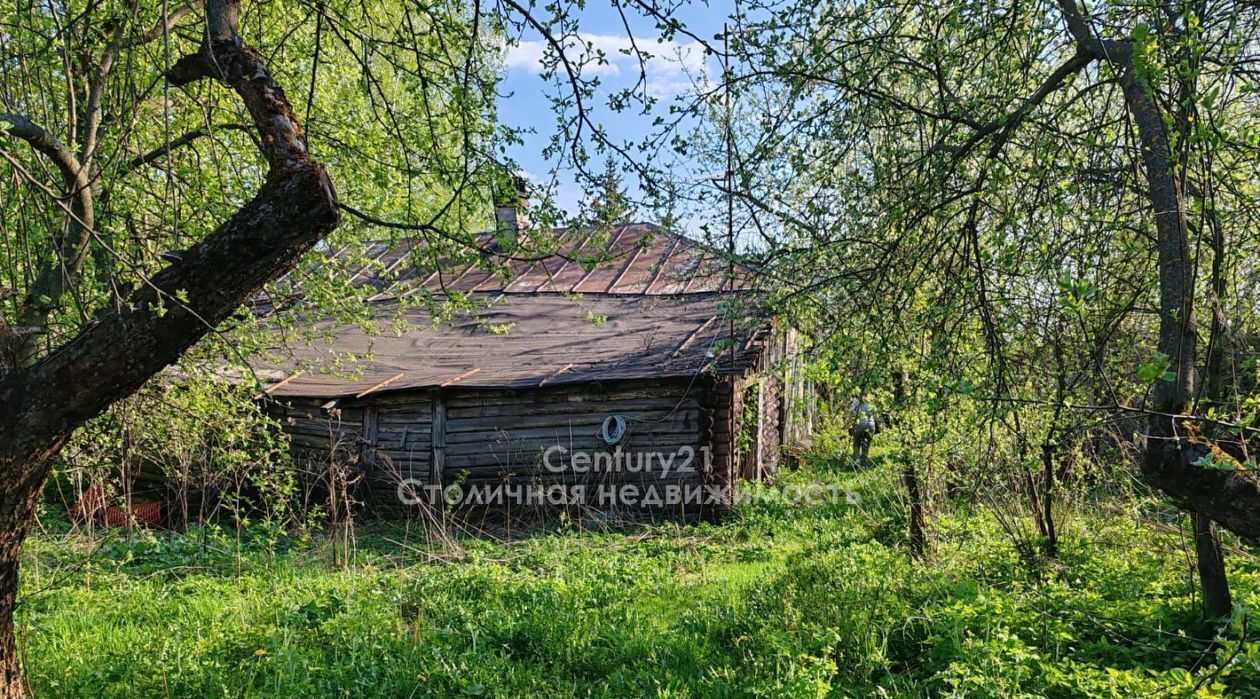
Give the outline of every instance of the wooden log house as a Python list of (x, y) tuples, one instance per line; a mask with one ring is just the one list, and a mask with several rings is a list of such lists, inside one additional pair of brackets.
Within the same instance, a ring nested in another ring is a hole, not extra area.
[[(676, 485), (675, 501), (640, 503), (684, 511), (727, 504), (714, 497), (741, 478), (760, 479), (775, 471), (784, 445), (807, 438), (812, 428), (811, 393), (802, 379), (796, 334), (763, 311), (746, 268), (733, 278), (731, 265), (702, 245), (646, 224), (627, 224), (600, 235), (593, 229), (560, 232), (561, 251), (553, 258), (517, 265), (506, 275), (469, 267), (426, 271), (407, 265), (406, 245), (379, 246), (376, 268), (393, 271), (374, 301), (383, 317), (402, 317), (405, 332), (368, 335), (356, 327), (325, 323), (316, 334), (329, 340), (296, 349), (294, 365), (259, 365), (256, 370), (275, 379), (266, 389), (299, 458), (311, 463), (351, 463), (360, 469), (373, 499), (395, 499), (401, 483), (464, 489), (512, 485), (580, 484), (595, 487), (658, 486)], [(475, 299), (477, 307), (438, 324), (422, 309), (397, 306), (399, 298), (423, 289), (438, 294), (459, 291)], [(610, 247), (612, 265), (586, 269), (571, 260), (597, 237)], [(586, 461), (616, 456), (623, 460), (619, 469), (586, 467)], [(330, 357), (366, 357), (348, 367)]]

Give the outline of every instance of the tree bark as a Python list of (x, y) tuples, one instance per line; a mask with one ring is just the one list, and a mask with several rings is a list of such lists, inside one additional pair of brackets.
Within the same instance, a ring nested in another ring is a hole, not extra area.
[(925, 510), (922, 489), (913, 457), (909, 457), (903, 473), (903, 480), (909, 500), (909, 544), (912, 557), (920, 560), (925, 555), (926, 547), (926, 533)]
[[(0, 616), (0, 696), (9, 697), (23, 697), (23, 686), (12, 613)], [(0, 609), (15, 609), (18, 589), (18, 562), (14, 555), (6, 551), (0, 561)]]
[[(1227, 359), (1232, 352), (1232, 343), (1229, 336), (1223, 301), (1228, 291), (1224, 259), (1225, 249), (1224, 229), (1213, 211), (1208, 217), (1212, 228), (1211, 247), (1213, 255), (1211, 269), (1212, 304), (1213, 308), (1206, 361), (1201, 389), (1205, 400), (1212, 405), (1221, 405), (1226, 394), (1225, 367)], [(1197, 566), (1207, 614), (1213, 617), (1226, 617), (1232, 613), (1232, 602), (1222, 544), (1215, 523), (1205, 514), (1194, 512), (1193, 521)], [(1219, 430), (1209, 430), (1209, 437), (1219, 441)]]
[(1223, 551), (1215, 524), (1207, 515), (1192, 513), (1193, 529), (1198, 572), (1202, 588), (1205, 610), (1210, 617), (1228, 617), (1232, 611), (1232, 600), (1227, 578)]
[(168, 80), (177, 87), (206, 76), (216, 79), (233, 89), (245, 104), (258, 131), (269, 166), (267, 178), (255, 197), (216, 231), (184, 254), (183, 259), (161, 270), (115, 312), (96, 319), (71, 340), (32, 366), (0, 369), (0, 473), (6, 474), (0, 484), (0, 699), (22, 696), (19, 661), (12, 631), (22, 544), (33, 519), (37, 502), (54, 458), (73, 431), (116, 401), (131, 394), (242, 305), (254, 290), (293, 267), (299, 257), (340, 223), (335, 192), (322, 166), (308, 155), (305, 139), (283, 92), (268, 73), (259, 54), (242, 43), (236, 31), (238, 0), (207, 0), (206, 38), (199, 53), (181, 59), (168, 73)]
[(22, 545), (34, 516), (35, 507), (41, 492), (44, 477), (28, 472), (19, 475), (11, 482), (7, 477), (0, 495), (0, 697), (7, 699), (24, 696), (20, 658), (16, 643), (14, 616), (19, 588), (19, 569)]
[(1260, 480), (1247, 469), (1205, 468), (1199, 465), (1204, 458), (1237, 465), (1237, 461), (1214, 444), (1187, 416), (1196, 385), (1197, 327), (1194, 310), (1194, 266), (1191, 256), (1183, 196), (1174, 172), (1167, 129), (1151, 88), (1133, 66), (1133, 48), (1129, 41), (1100, 38), (1072, 0), (1058, 0), (1078, 53), (1113, 66), (1119, 73), (1124, 102), (1138, 132), (1149, 201), (1154, 212), (1159, 282), (1159, 333), (1157, 350), (1168, 356), (1173, 381), (1156, 380), (1141, 467), (1144, 479), (1184, 509), (1202, 514), (1242, 536), (1260, 537)]
[(1044, 550), (1048, 557), (1058, 557), (1058, 538), (1053, 509), (1053, 496), (1055, 488), (1055, 480), (1054, 459), (1055, 447), (1048, 438), (1041, 448), (1043, 468), (1043, 475), (1042, 508), (1045, 525), (1043, 536), (1045, 537)]

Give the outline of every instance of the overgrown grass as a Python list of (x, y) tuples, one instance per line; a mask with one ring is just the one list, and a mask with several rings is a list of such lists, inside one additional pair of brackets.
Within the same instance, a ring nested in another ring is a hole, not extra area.
[[(1243, 638), (1244, 614), (1221, 632), (1202, 621), (1192, 598), (1188, 563), (1178, 536), (1123, 518), (1076, 518), (1057, 561), (1023, 561), (987, 511), (963, 506), (934, 521), (936, 544), (931, 560), (913, 563), (901, 546), (903, 518), (890, 468), (855, 474), (821, 467), (785, 476), (787, 483), (838, 483), (864, 495), (861, 502), (799, 507), (768, 503), (741, 507), (720, 523), (642, 525), (619, 533), (560, 528), (505, 542), (463, 535), (455, 544), (429, 545), (397, 524), (360, 527), (354, 565), (336, 569), (327, 542), (253, 528), (238, 540), (234, 532), (207, 530), (188, 535), (149, 533), (92, 547), (80, 536), (65, 536), (53, 516), (28, 550), (19, 623), (29, 681), (36, 696), (131, 697), (491, 696), (698, 697), (926, 696), (1254, 696), (1260, 693), (1260, 649)], [(1256, 605), (1260, 568), (1248, 556), (1232, 555), (1232, 579), (1241, 607)]]

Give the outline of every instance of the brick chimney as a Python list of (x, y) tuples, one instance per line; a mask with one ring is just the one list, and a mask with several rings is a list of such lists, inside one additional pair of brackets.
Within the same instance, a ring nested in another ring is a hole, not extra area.
[(512, 175), (513, 191), (502, 196), (495, 202), (497, 230), (513, 240), (529, 229), (529, 193), (526, 180), (522, 176)]

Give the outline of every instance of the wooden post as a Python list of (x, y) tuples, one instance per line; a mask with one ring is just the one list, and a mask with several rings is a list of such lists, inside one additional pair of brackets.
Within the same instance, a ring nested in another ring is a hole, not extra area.
[(923, 493), (921, 489), (914, 458), (908, 458), (902, 475), (909, 500), (909, 539), (911, 556), (917, 559), (923, 558), (926, 548), (926, 531)]
[(764, 479), (763, 449), (764, 451), (766, 417), (765, 410), (765, 381), (757, 379), (757, 419), (754, 462), (755, 466), (754, 479), (760, 481)]
[(782, 452), (782, 448), (791, 444), (789, 433), (791, 426), (789, 410), (790, 394), (787, 390), (788, 386), (784, 380), (776, 376), (775, 380), (778, 390), (778, 395), (775, 407), (776, 411), (777, 442), (774, 446), (774, 464), (778, 466)]
[(436, 390), (431, 393), (432, 419), (431, 448), (431, 485), (441, 486), (443, 482), (446, 446), (446, 403), (444, 391)]
[(361, 453), (361, 461), (364, 465), (364, 469), (369, 480), (374, 474), (376, 463), (376, 450), (378, 438), (378, 408), (374, 405), (368, 405), (363, 408), (363, 423)]

